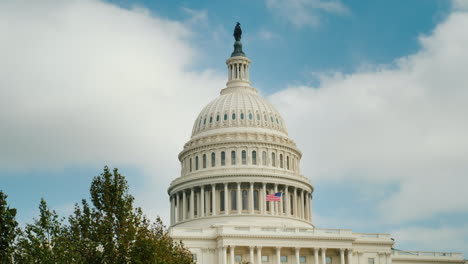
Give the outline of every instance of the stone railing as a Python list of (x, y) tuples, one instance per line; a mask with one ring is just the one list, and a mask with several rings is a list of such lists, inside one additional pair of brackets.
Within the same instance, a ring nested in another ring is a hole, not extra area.
[(431, 258), (439, 258), (444, 259), (449, 258), (453, 259), (462, 260), (463, 258), (463, 254), (459, 253), (447, 252), (435, 252), (415, 251), (393, 251), (392, 255), (396, 258), (400, 258), (398, 257), (405, 258), (422, 258), (426, 257)]

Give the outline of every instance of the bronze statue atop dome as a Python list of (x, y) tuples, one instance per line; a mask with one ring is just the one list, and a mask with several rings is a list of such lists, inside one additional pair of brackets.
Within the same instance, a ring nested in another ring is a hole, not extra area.
[(234, 47), (234, 51), (232, 52), (231, 57), (240, 56), (246, 57), (245, 56), (245, 54), (242, 49), (241, 37), (242, 35), (242, 30), (239, 22), (237, 22), (235, 27), (233, 35), (235, 39)]
[(234, 32), (234, 34), (233, 35), (236, 41), (240, 41), (241, 40), (242, 30), (240, 26), (240, 24), (238, 21), (235, 27)]

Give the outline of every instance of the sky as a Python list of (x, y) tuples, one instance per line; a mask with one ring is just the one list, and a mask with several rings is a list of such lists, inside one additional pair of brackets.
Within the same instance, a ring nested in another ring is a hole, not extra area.
[(167, 186), (181, 173), (177, 156), (190, 136), (193, 123), (200, 110), (217, 96), (226, 83), (225, 61), (232, 51), (234, 24), (239, 21), (242, 26), (244, 51), (251, 60), (251, 82), (281, 113), (291, 136), (303, 153), (300, 170), (315, 186), (313, 197), (313, 221), (318, 228), (344, 228), (359, 232), (390, 233), (396, 241), (395, 248), (409, 250), (462, 252), (468, 257), (468, 132), (468, 33), (468, 0), (318, 0), (158, 1), (46, 0), (42, 1), (0, 0), (0, 174), (0, 187), (8, 196), (9, 205), (18, 209), (18, 219), (22, 224), (30, 222), (37, 214), (41, 196), (63, 217), (71, 214), (74, 204), (89, 196), (89, 187), (93, 177), (100, 174), (104, 166), (117, 167), (127, 178), (137, 204), (152, 218), (159, 214), (168, 223), (169, 209)]

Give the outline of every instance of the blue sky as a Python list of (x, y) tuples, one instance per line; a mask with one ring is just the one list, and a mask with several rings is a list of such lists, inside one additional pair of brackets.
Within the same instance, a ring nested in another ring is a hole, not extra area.
[(359, 232), (388, 232), (397, 240), (396, 247), (408, 250), (464, 251), (466, 259), (468, 244), (468, 198), (462, 187), (466, 184), (468, 145), (466, 134), (468, 54), (465, 50), (468, 40), (463, 31), (468, 25), (468, 4), (462, 0), (359, 0), (345, 1), (307, 0), (283, 1), (276, 0), (254, 1), (61, 1), (49, 0), (42, 4), (10, 1), (0, 2), (0, 22), (12, 26), (0, 29), (0, 41), (6, 45), (0, 54), (0, 109), (0, 189), (9, 194), (9, 203), (19, 210), (18, 220), (29, 223), (36, 214), (41, 196), (64, 217), (71, 212), (75, 203), (86, 197), (92, 177), (99, 174), (105, 164), (119, 168), (127, 177), (138, 204), (150, 215), (168, 217), (167, 185), (179, 174), (177, 154), (189, 138), (192, 124), (201, 108), (216, 97), (226, 80), (225, 62), (232, 50), (232, 31), (236, 21), (242, 23), (244, 51), (252, 61), (251, 78), (253, 85), (279, 109), (286, 121), (291, 136), (303, 152), (302, 171), (315, 185), (313, 212), (317, 226), (328, 228), (349, 228)]

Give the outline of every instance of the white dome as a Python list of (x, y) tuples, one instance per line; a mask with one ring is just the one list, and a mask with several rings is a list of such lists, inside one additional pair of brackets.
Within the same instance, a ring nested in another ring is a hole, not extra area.
[(287, 135), (287, 131), (283, 119), (277, 110), (266, 100), (260, 96), (254, 88), (247, 87), (241, 88), (227, 88), (222, 90), (220, 96), (208, 104), (201, 112), (197, 118), (193, 127), (192, 138), (200, 133), (211, 130), (230, 128), (260, 128), (267, 129)]

